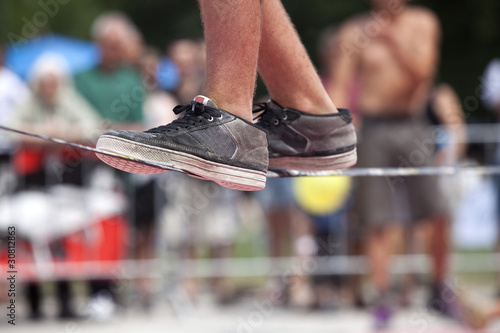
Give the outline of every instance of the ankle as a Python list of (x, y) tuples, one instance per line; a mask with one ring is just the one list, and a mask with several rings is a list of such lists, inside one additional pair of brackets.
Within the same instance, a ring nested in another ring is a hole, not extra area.
[(279, 104), (285, 108), (289, 108), (301, 111), (307, 113), (321, 115), (329, 114), (338, 113), (338, 110), (330, 99), (326, 100), (314, 100), (306, 98), (302, 98), (290, 100), (281, 99), (281, 100), (272, 98)]
[(224, 98), (219, 97), (214, 94), (202, 94), (213, 100), (217, 107), (226, 111), (249, 122), (252, 122), (252, 101), (248, 102), (235, 99), (233, 100), (228, 100)]

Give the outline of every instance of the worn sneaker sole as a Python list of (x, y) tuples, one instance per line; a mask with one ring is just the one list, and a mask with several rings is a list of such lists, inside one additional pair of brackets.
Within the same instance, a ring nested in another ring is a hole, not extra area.
[(336, 155), (321, 157), (288, 157), (270, 158), (269, 163), (269, 169), (301, 170), (302, 171), (322, 171), (346, 169), (356, 164), (357, 160), (357, 153), (356, 148), (348, 152)]
[[(158, 164), (163, 165), (167, 168), (177, 169), (195, 177), (213, 181), (225, 187), (237, 190), (248, 191), (254, 191), (264, 189), (267, 178), (267, 173), (228, 165), (206, 160), (196, 156), (181, 152), (158, 147), (151, 146), (121, 138), (113, 136), (102, 135), (97, 142), (97, 149), (136, 158)], [(156, 174), (167, 170), (132, 161), (125, 160), (120, 158), (101, 154), (97, 154), (100, 159), (107, 164), (117, 169), (132, 173), (145, 174)]]

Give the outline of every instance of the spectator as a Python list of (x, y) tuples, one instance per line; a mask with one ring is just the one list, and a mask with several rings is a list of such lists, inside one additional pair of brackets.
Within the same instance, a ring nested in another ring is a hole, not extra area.
[(444, 142), (437, 142), (436, 153), (436, 164), (441, 165), (454, 165), (464, 157), (467, 147), (467, 133), (465, 127), (465, 119), (461, 104), (458, 95), (450, 85), (445, 83), (439, 83), (431, 91), (426, 111), (430, 124), (436, 126), (442, 126), (443, 135), (446, 140), (440, 140)]
[[(126, 16), (119, 12), (107, 12), (96, 18), (92, 25), (91, 30), (92, 37), (97, 44), (100, 51), (100, 62), (96, 67), (85, 72), (79, 73), (75, 78), (75, 85), (78, 90), (94, 107), (103, 119), (112, 126), (134, 129), (139, 129), (143, 127), (143, 106), (145, 94), (139, 71), (129, 64), (135, 56), (130, 55), (136, 52), (130, 52), (130, 40), (138, 38), (138, 31)], [(98, 320), (106, 320), (113, 315), (115, 307), (114, 298), (107, 295), (113, 295), (110, 280), (96, 280), (91, 282), (91, 301), (89, 305), (93, 317)]]
[[(240, 192), (220, 187), (212, 183), (208, 183), (198, 179), (182, 175), (178, 177), (171, 174), (166, 183), (165, 189), (167, 197), (165, 232), (170, 249), (174, 250), (181, 259), (196, 259), (201, 250), (205, 249), (210, 258), (221, 259), (232, 257), (238, 229), (238, 218), (236, 206)], [(225, 304), (232, 301), (234, 296), (234, 288), (229, 279), (223, 275), (227, 267), (220, 261), (214, 269), (216, 275), (211, 281), (212, 290), (218, 303)], [(197, 299), (199, 288), (197, 278), (184, 278), (183, 285), (192, 302)]]
[[(283, 257), (288, 257), (293, 254), (294, 236), (293, 238), (294, 226), (294, 217), (301, 221), (299, 223), (305, 223), (304, 219), (301, 214), (297, 214), (298, 209), (293, 196), (293, 188), (292, 180), (287, 177), (282, 179), (269, 179), (266, 186), (263, 190), (253, 194), (261, 206), (265, 214), (267, 226), (269, 255), (275, 261), (272, 267), (278, 271), (284, 271), (285, 267), (281, 267), (280, 260)], [(291, 299), (289, 287), (289, 281), (285, 281), (281, 275), (270, 280), (273, 288), (281, 291), (283, 298), (274, 301), (286, 305)]]
[(146, 93), (144, 103), (144, 121), (147, 127), (159, 126), (160, 124), (169, 123), (175, 119), (175, 114), (172, 112), (165, 112), (165, 110), (171, 110), (179, 103), (174, 95), (162, 89), (158, 81), (158, 71), (161, 60), (159, 53), (153, 49), (148, 49), (142, 56), (140, 61), (141, 75), (145, 84), (145, 91)]
[[(500, 58), (494, 58), (488, 65), (483, 76), (482, 99), (484, 104), (497, 115), (498, 119), (500, 119)], [(500, 226), (500, 175), (496, 175), (495, 179), (497, 191), (497, 220)], [(497, 151), (495, 161), (496, 165), (500, 164), (500, 134), (499, 136)], [(497, 276), (497, 297), (500, 303), (500, 272)], [(497, 252), (500, 252), (500, 231), (497, 240)]]
[[(373, 12), (358, 16), (346, 22), (340, 30), (338, 45), (333, 59), (329, 90), (332, 98), (339, 107), (348, 107), (353, 83), (357, 88), (356, 107), (362, 115), (358, 167), (383, 167), (426, 166), (431, 165), (435, 145), (428, 132), (424, 111), (438, 63), (440, 32), (439, 21), (432, 12), (423, 8), (407, 6), (406, 1), (371, 0)], [(372, 277), (378, 292), (374, 313), (375, 325), (379, 328), (387, 326), (392, 312), (388, 297), (390, 284), (389, 265), (394, 246), (402, 241), (403, 222), (426, 221), (428, 226), (433, 229), (431, 250), (433, 258), (433, 271), (432, 294), (428, 305), (452, 317), (458, 317), (458, 304), (442, 298), (447, 293), (451, 293), (445, 283), (448, 247), (446, 211), (435, 177), (361, 177), (357, 185), (355, 203), (360, 222), (367, 230), (367, 252), (371, 261)], [(369, 30), (369, 42), (360, 44), (356, 34), (371, 29), (375, 24), (377, 29)], [(382, 19), (374, 18), (377, 13)], [(405, 205), (408, 209), (399, 209)]]
[[(207, 247), (210, 258), (228, 258), (232, 254), (238, 226), (237, 212), (235, 208), (238, 196), (237, 192), (224, 188), (220, 188), (196, 179), (177, 174), (169, 174), (168, 188), (165, 188), (167, 195), (167, 212), (166, 217), (167, 241), (182, 259), (195, 259), (201, 246)], [(191, 40), (180, 40), (174, 42), (168, 49), (167, 54), (179, 70), (180, 82), (174, 94), (181, 104), (183, 98), (187, 98), (189, 102), (194, 94), (198, 94), (201, 90), (204, 79), (204, 66), (205, 52), (199, 43)], [(217, 302), (224, 304), (233, 300), (234, 291), (230, 281), (222, 275), (212, 278), (211, 283)], [(190, 278), (182, 282), (191, 300), (196, 300), (199, 291), (198, 280)], [(222, 273), (226, 268), (221, 265), (216, 271)], [(163, 117), (173, 117), (163, 110)], [(171, 119), (165, 122), (170, 123)]]
[[(143, 54), (145, 53), (145, 49), (144, 40), (142, 35), (138, 28), (126, 17), (122, 16), (121, 21), (122, 19), (123, 24), (128, 31), (128, 38), (125, 39), (124, 50), (124, 63), (132, 66), (138, 69), (141, 69), (141, 62), (143, 59)], [(117, 19), (118, 17), (121, 15), (117, 15)]]
[[(324, 263), (331, 257), (346, 254), (345, 237), (351, 193), (351, 179), (347, 177), (336, 177), (307, 177), (294, 179), (294, 193), (299, 206), (310, 219), (316, 243), (316, 256), (319, 262)], [(314, 291), (314, 298), (313, 308), (319, 309), (335, 306), (335, 299), (343, 291), (346, 280), (343, 276), (334, 274), (316, 276), (312, 279)]]
[[(86, 136), (97, 126), (100, 119), (93, 107), (80, 95), (74, 90), (64, 58), (54, 54), (43, 54), (34, 65), (29, 80), (32, 94), (20, 107), (14, 115), (11, 124), (15, 127), (31, 132), (77, 142), (92, 141), (94, 140)], [(46, 142), (28, 137), (20, 137), (23, 143), (34, 145), (47, 145)]]
[(177, 66), (179, 70), (181, 79), (178, 86), (175, 90), (174, 93), (181, 104), (190, 103), (192, 96), (195, 96), (201, 93), (205, 72), (205, 55), (204, 44), (188, 39), (183, 39), (172, 42), (167, 50), (167, 55)]
[[(134, 253), (136, 259), (141, 260), (154, 259), (155, 255), (155, 237), (154, 237), (156, 217), (161, 208), (163, 201), (163, 192), (158, 185), (158, 177), (150, 175), (131, 175), (134, 189), (134, 193), (131, 204), (133, 213), (132, 217), (135, 229), (134, 236), (135, 238), (133, 244), (135, 244)], [(139, 63), (146, 93), (144, 104), (144, 113), (145, 123), (148, 128), (157, 126), (174, 120), (174, 114), (164, 111), (173, 109), (177, 103), (175, 97), (171, 94), (161, 89), (158, 80), (158, 68), (160, 60), (159, 53), (149, 48), (142, 56)], [(153, 285), (151, 280), (141, 276), (137, 281), (137, 286), (139, 291), (140, 299), (145, 308), (148, 309), (152, 303)]]
[(120, 13), (113, 12), (103, 14), (96, 19), (92, 26), (92, 36), (98, 45), (101, 57), (98, 66), (90, 70), (78, 74), (75, 78), (75, 85), (79, 92), (93, 105), (100, 115), (114, 126), (132, 128), (140, 128), (143, 118), (144, 91), (139, 72), (126, 64), (128, 59), (124, 56), (128, 41), (132, 33), (132, 26), (127, 17)]
[[(29, 78), (32, 94), (19, 108), (14, 114), (11, 121), (13, 127), (27, 131), (60, 138), (67, 140), (84, 142), (92, 139), (87, 136), (90, 131), (97, 126), (99, 119), (92, 107), (80, 96), (73, 89), (64, 59), (54, 54), (44, 54), (36, 61)], [(44, 185), (48, 170), (43, 169), (43, 161), (47, 154), (59, 154), (61, 146), (24, 136), (20, 138), (23, 147), (41, 153), (42, 162), (38, 164), (41, 168), (31, 170), (23, 185), (28, 187)], [(70, 298), (70, 286), (68, 281), (61, 280), (56, 283), (58, 295), (60, 318), (75, 318), (76, 314), (71, 307)], [(36, 319), (42, 317), (40, 288), (37, 282), (29, 283), (27, 294), (30, 305), (30, 317)], [(26, 168), (31, 169), (31, 165)]]
[[(320, 69), (320, 76), (327, 91), (331, 91), (333, 83), (333, 73), (335, 72), (333, 59), (335, 59), (337, 51), (339, 47), (339, 28), (335, 26), (326, 28), (320, 36), (318, 46), (318, 56), (321, 64)], [(359, 119), (359, 113), (358, 106), (356, 102), (357, 83), (354, 79), (345, 89), (348, 94), (346, 102), (353, 118), (353, 122), (356, 126)]]
[[(460, 162), (465, 156), (467, 145), (467, 133), (465, 127), (465, 121), (463, 111), (458, 96), (451, 86), (445, 83), (440, 83), (435, 86), (430, 93), (426, 108), (426, 117), (429, 122), (434, 127), (435, 139), (435, 147), (434, 162), (436, 166), (453, 166)], [(452, 209), (457, 197), (456, 184), (456, 178), (452, 177), (440, 177), (438, 184), (445, 198), (443, 205), (445, 209), (446, 219), (450, 220), (452, 216)], [(419, 236), (423, 236), (424, 244), (431, 245), (433, 234), (436, 230), (432, 227), (422, 228), (418, 225), (414, 226), (410, 226), (407, 248), (410, 253), (417, 251), (420, 245)], [(413, 286), (414, 278), (412, 273), (404, 285), (402, 299), (402, 305), (408, 305), (411, 298), (410, 291)], [(443, 231), (446, 238), (450, 238), (450, 229), (448, 226)]]
[[(344, 211), (348, 208), (352, 208), (352, 186), (349, 186), (350, 194), (348, 195), (350, 199), (338, 211), (327, 218), (332, 222), (340, 219), (348, 221), (347, 225), (342, 225), (341, 230), (346, 233), (342, 235), (347, 243), (346, 250), (348, 255), (358, 256), (363, 254), (363, 247), (364, 241), (362, 235), (363, 233), (351, 211)], [(321, 34), (318, 45), (318, 56), (321, 62), (320, 71), (320, 76), (324, 85), (328, 91), (331, 87), (333, 78), (331, 74), (333, 70), (332, 66), (334, 65), (333, 60), (338, 47), (339, 37), (339, 31), (338, 27), (328, 27)], [(360, 308), (364, 308), (365, 304), (362, 293), (362, 277), (356, 273), (345, 278), (354, 304)], [(349, 94), (347, 105), (353, 117), (353, 123), (357, 127), (359, 116), (355, 101), (357, 88), (355, 82), (349, 85), (347, 90)], [(323, 298), (325, 297), (320, 291), (318, 294)], [(326, 243), (331, 241), (329, 239)]]
[[(4, 51), (2, 45), (0, 45), (0, 125), (5, 125), (9, 124), (11, 116), (20, 103), (26, 99), (29, 92), (27, 87), (17, 75), (4, 66)], [(12, 151), (12, 144), (8, 135), (2, 131), (0, 133), (0, 197), (10, 190), (16, 185), (8, 186), (6, 185), (11, 183), (8, 178), (13, 180), (14, 178), (10, 162)], [(4, 281), (0, 282), (0, 289), (3, 289)]]
[[(15, 108), (19, 106), (19, 104), (27, 98), (29, 92), (28, 89), (21, 79), (13, 72), (4, 66), (4, 54), (2, 46), (0, 44), (0, 124), (5, 125), (9, 123)], [(4, 163), (9, 161), (12, 147), (9, 139), (5, 133), (0, 133), (0, 169)]]

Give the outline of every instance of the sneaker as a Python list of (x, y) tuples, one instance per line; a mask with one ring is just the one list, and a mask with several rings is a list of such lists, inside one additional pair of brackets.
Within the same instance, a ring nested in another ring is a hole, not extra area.
[[(240, 118), (218, 107), (211, 99), (200, 95), (193, 100), (190, 105), (178, 106), (173, 109), (176, 114), (184, 113), (181, 117), (169, 124), (148, 130), (144, 132), (135, 131), (113, 130), (104, 133), (97, 142), (97, 148), (103, 150), (148, 161), (185, 172), (195, 177), (213, 181), (223, 186), (234, 189), (248, 191), (259, 190), (265, 188), (268, 162), (268, 145), (266, 133), (255, 125)], [(128, 172), (145, 174), (158, 173), (160, 169), (104, 155), (98, 156), (106, 163), (114, 167)]]
[(353, 166), (357, 162), (356, 145), (356, 135), (349, 110), (340, 108), (338, 113), (325, 115), (316, 115), (289, 108), (284, 108), (270, 99), (268, 102), (255, 104), (253, 113), (257, 114), (257, 125), (268, 133), (269, 147), (269, 169), (279, 169), (313, 171), (319, 171), (343, 169)]
[(381, 303), (380, 302), (373, 310), (372, 314), (374, 322), (374, 327), (377, 331), (386, 329), (389, 325), (392, 317), (392, 310), (388, 305)]
[(89, 301), (88, 308), (90, 318), (89, 319), (93, 321), (100, 322), (106, 322), (112, 320), (116, 312), (116, 305), (114, 301), (110, 297), (103, 295), (93, 296)]

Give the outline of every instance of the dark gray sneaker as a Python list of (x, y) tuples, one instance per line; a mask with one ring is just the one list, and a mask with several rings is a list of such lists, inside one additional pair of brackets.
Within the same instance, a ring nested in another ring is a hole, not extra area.
[(268, 133), (269, 149), (269, 169), (280, 169), (310, 171), (318, 171), (344, 169), (352, 166), (357, 162), (356, 143), (356, 135), (349, 110), (340, 108), (338, 113), (325, 115), (314, 115), (297, 110), (283, 107), (270, 99), (268, 102), (255, 104), (253, 113), (256, 114), (257, 125)]
[[(100, 137), (97, 143), (97, 148), (103, 150), (148, 161), (187, 172), (193, 176), (213, 181), (223, 186), (233, 189), (251, 191), (265, 188), (268, 160), (268, 143), (265, 132), (256, 126), (218, 107), (212, 100), (203, 96), (197, 96), (190, 105), (178, 106), (173, 110), (177, 114), (184, 113), (180, 118), (169, 124), (148, 130), (144, 132), (136, 131), (112, 130), (107, 132)], [(144, 164), (140, 165), (104, 155), (99, 155), (104, 162), (118, 169), (134, 173), (157, 173), (159, 169)]]
[(315, 115), (292, 109), (282, 107), (276, 102), (270, 100), (263, 103), (255, 103), (254, 110), (258, 126), (267, 132), (269, 143), (269, 170), (278, 169), (312, 171), (336, 170), (349, 168), (357, 162), (356, 148), (356, 132), (352, 123), (352, 117), (348, 109), (339, 109), (338, 113), (323, 115)]

